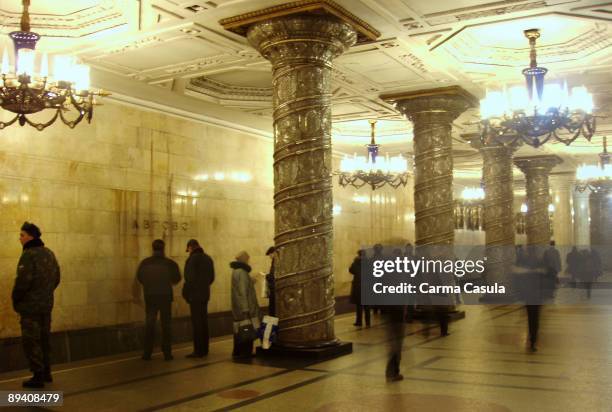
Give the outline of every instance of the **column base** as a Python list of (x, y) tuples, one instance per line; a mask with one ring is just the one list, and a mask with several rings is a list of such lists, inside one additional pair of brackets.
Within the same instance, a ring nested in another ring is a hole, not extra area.
[(349, 354), (353, 352), (353, 346), (352, 342), (338, 342), (337, 344), (314, 348), (308, 348), (288, 347), (274, 344), (267, 350), (260, 347), (256, 347), (256, 356), (264, 358), (291, 358), (296, 359), (319, 360), (335, 358)]

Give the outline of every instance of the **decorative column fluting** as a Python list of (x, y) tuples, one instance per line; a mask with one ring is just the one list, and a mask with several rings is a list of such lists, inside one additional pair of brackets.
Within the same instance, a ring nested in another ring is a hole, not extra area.
[(542, 155), (536, 156), (515, 158), (513, 163), (525, 174), (526, 184), (527, 204), (526, 227), (527, 245), (540, 246), (548, 244), (551, 238), (551, 230), (548, 207), (550, 203), (549, 182), (549, 175), (553, 167), (561, 163), (562, 159), (554, 155)]
[(274, 173), (275, 242), (279, 255), (275, 270), (276, 308), (280, 321), (278, 342), (281, 347), (303, 349), (329, 346), (338, 343), (334, 331), (334, 292), (333, 263), (331, 115), (331, 96), (332, 60), (344, 52), (359, 39), (373, 40), (379, 33), (334, 3), (327, 1), (302, 1), (285, 4), (223, 20), (219, 23), (227, 29), (246, 36), (250, 44), (271, 62), (273, 75)]
[(591, 248), (597, 250), (601, 258), (604, 270), (612, 270), (612, 240), (612, 181), (597, 182), (598, 190), (591, 192), (589, 197), (590, 221), (590, 240)]
[(453, 199), (452, 183), (453, 179), (452, 136), (451, 137), (452, 123), (463, 111), (478, 104), (476, 98), (458, 86), (415, 92), (380, 96), (383, 100), (394, 103), (397, 110), (406, 116), (413, 124), (415, 167), (414, 201), (415, 205), (415, 242), (417, 246), (452, 246), (454, 240)]
[(487, 258), (486, 267), (486, 275), (487, 283), (491, 285), (496, 283), (504, 286), (510, 291), (510, 274), (515, 261), (515, 229), (513, 175), (513, 157), (516, 147), (493, 143), (480, 146), (479, 150), (483, 158), (483, 173), (485, 196), (483, 212), (484, 218), (486, 253)]

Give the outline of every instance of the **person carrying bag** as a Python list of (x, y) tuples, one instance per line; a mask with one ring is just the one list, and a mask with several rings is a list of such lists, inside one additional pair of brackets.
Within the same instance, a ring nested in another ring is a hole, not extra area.
[(243, 251), (238, 253), (234, 262), (231, 262), (230, 266), (233, 270), (232, 275), (231, 286), (232, 311), (234, 322), (234, 346), (232, 355), (236, 358), (252, 357), (253, 343), (257, 338), (257, 330), (260, 325), (261, 314), (254, 285), (250, 276), (251, 268), (248, 263), (250, 258), (247, 252)]

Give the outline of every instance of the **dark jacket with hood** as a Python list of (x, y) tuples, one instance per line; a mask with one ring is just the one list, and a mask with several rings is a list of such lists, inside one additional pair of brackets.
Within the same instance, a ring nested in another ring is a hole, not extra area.
[(186, 262), (184, 274), (185, 281), (182, 292), (183, 296), (188, 303), (208, 302), (210, 297), (210, 285), (214, 282), (215, 276), (214, 264), (212, 258), (204, 252), (203, 248), (196, 248), (191, 253)]
[(60, 268), (53, 252), (49, 249), (45, 247), (41, 239), (37, 238), (31, 240), (24, 245), (22, 254), (18, 263), (17, 275), (12, 293), (13, 306), (16, 312), (22, 315), (36, 315), (47, 314), (51, 312), (54, 304), (54, 291), (60, 283)]

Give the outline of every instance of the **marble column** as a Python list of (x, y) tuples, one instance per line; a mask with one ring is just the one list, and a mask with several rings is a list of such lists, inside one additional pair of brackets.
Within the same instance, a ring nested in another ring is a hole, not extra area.
[(383, 100), (394, 103), (397, 110), (403, 114), (413, 123), (415, 174), (414, 196), (415, 208), (415, 242), (417, 246), (452, 246), (454, 241), (453, 196), (452, 185), (453, 177), (452, 140), (452, 122), (462, 113), (469, 108), (477, 105), (477, 100), (469, 93), (457, 86), (400, 94), (393, 94), (381, 96)]
[(275, 269), (277, 313), (280, 319), (278, 343), (281, 347), (305, 349), (329, 346), (337, 343), (334, 331), (334, 291), (333, 264), (331, 114), (331, 98), (332, 60), (365, 36), (371, 40), (377, 36), (376, 31), (333, 2), (309, 2), (307, 9), (301, 2), (288, 3), (262, 10), (222, 20), (220, 24), (227, 29), (246, 36), (250, 44), (272, 63), (273, 76), (274, 174), (275, 244), (280, 255)]
[(573, 192), (573, 208), (574, 230), (574, 239), (573, 244), (582, 249), (590, 246), (590, 225), (589, 221), (590, 217), (589, 204), (590, 191), (586, 190), (582, 192), (575, 190)]
[(484, 216), (486, 254), (487, 258), (486, 271), (487, 284), (492, 284), (496, 283), (506, 286), (509, 291), (509, 276), (515, 261), (515, 230), (513, 174), (513, 154), (517, 147), (494, 144), (481, 145), (479, 149), (483, 159), (483, 176), (485, 189)]
[(572, 205), (572, 180), (567, 176), (560, 175), (552, 178), (551, 183), (552, 204), (554, 205), (553, 220), (553, 227), (552, 236), (560, 250), (568, 252), (567, 248), (573, 246), (573, 240)]
[(553, 155), (542, 155), (538, 156), (524, 157), (515, 158), (514, 163), (525, 174), (527, 198), (526, 233), (528, 246), (543, 246), (548, 244), (551, 239), (551, 230), (548, 207), (550, 203), (549, 182), (549, 175), (553, 167), (562, 162), (560, 157)]
[(591, 192), (589, 199), (590, 219), (590, 241), (591, 247), (597, 250), (602, 260), (603, 270), (612, 270), (612, 253), (609, 252), (612, 250), (612, 181), (606, 181), (597, 183), (598, 190)]

